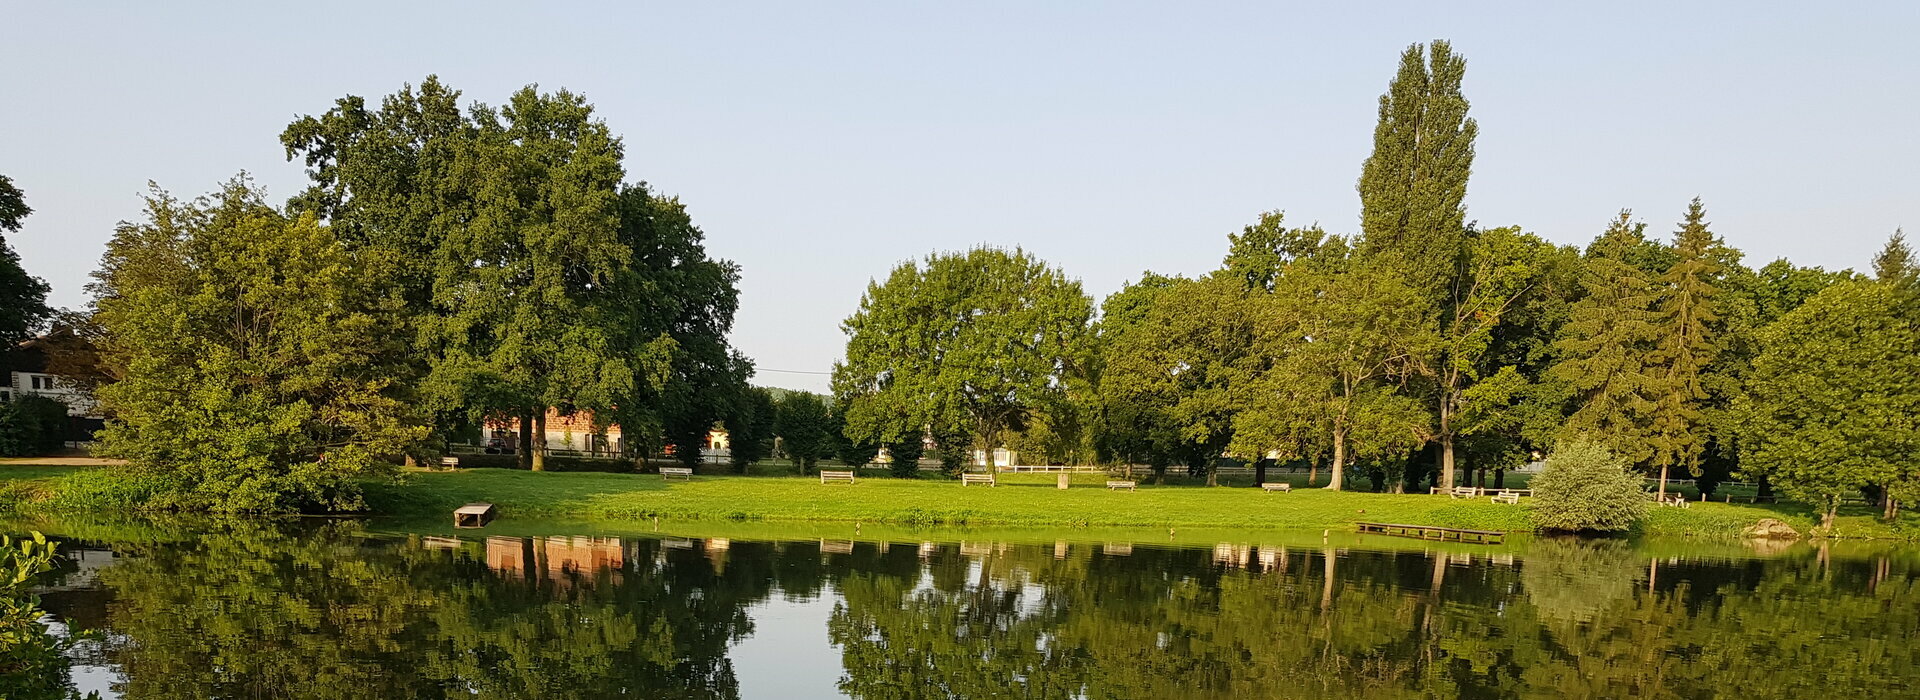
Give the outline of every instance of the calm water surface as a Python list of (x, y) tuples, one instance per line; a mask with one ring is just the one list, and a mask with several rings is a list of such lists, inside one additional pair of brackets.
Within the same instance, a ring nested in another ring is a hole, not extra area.
[(695, 533), (568, 536), (405, 532), (357, 522), (262, 524), (48, 523), (0, 523), (0, 530), (46, 529), (62, 536), (69, 562), (43, 594), (43, 606), (66, 628), (99, 631), (75, 653), (75, 685), (123, 698), (597, 698), (1507, 698), (1604, 697), (1871, 698), (1920, 696), (1920, 551), (1890, 547), (1829, 548), (1538, 540), (1498, 547), (1448, 546), (1314, 532), (1170, 542), (1085, 531), (1056, 542), (1043, 533), (984, 535), (939, 532), (781, 541)]

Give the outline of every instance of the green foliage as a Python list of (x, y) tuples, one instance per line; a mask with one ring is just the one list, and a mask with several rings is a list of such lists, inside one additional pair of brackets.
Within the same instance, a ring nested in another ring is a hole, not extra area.
[[(392, 277), (408, 312), (395, 322), (412, 336), (414, 361), (440, 430), (482, 418), (542, 416), (548, 407), (592, 410), (642, 446), (699, 444), (709, 428), (733, 414), (750, 368), (724, 341), (737, 307), (737, 267), (707, 258), (699, 231), (677, 199), (658, 195), (642, 184), (624, 184), (623, 146), (579, 94), (521, 89), (499, 109), (476, 103), (462, 112), (459, 93), (430, 76), (416, 89), (408, 85), (371, 110), (364, 99), (348, 95), (322, 116), (296, 119), (281, 136), (289, 157), (303, 157), (314, 184), (289, 205), (327, 218), (352, 250), (390, 255), (401, 262)], [(527, 449), (524, 460), (544, 466), (544, 453)]]
[(1701, 476), (1701, 461), (1707, 442), (1705, 404), (1710, 397), (1703, 381), (1723, 345), (1715, 327), (1721, 319), (1718, 283), (1724, 269), (1710, 254), (1722, 245), (1707, 228), (1703, 206), (1698, 198), (1693, 200), (1673, 246), (1679, 260), (1655, 282), (1662, 291), (1656, 309), (1658, 329), (1652, 368), (1658, 373), (1648, 437), (1653, 464), (1659, 468), (1663, 485), (1670, 467), (1684, 467), (1688, 476)]
[(989, 449), (1000, 445), (1006, 432), (1022, 430), (1033, 411), (1054, 403), (1072, 378), (1082, 375), (1091, 303), (1076, 281), (1022, 251), (981, 247), (962, 253), (934, 255), (896, 267), (884, 283), (871, 283), (856, 312), (842, 324), (849, 337), (845, 360), (835, 366), (833, 384), (836, 396), (846, 403), (846, 437), (865, 442), (896, 443), (925, 431), (935, 436), (938, 447), (950, 461), (974, 447)]
[(1437, 39), (1428, 46), (1413, 44), (1401, 54), (1399, 69), (1380, 99), (1372, 152), (1364, 163), (1357, 188), (1361, 199), (1362, 247), (1369, 253), (1393, 258), (1392, 266), (1410, 286), (1435, 296), (1454, 272), (1466, 227), (1465, 197), (1473, 162), (1477, 123), (1467, 115), (1470, 105), (1461, 91), (1466, 59), (1453, 52), (1449, 42)]
[(1920, 453), (1920, 337), (1912, 323), (1901, 317), (1894, 287), (1884, 282), (1847, 281), (1827, 288), (1760, 332), (1761, 354), (1755, 359), (1750, 394), (1757, 414), (1749, 426), (1750, 468), (1766, 474), (1788, 495), (1818, 505), (1830, 525), (1842, 497), (1871, 485), (1888, 489), (1904, 501), (1920, 500), (1920, 473), (1913, 456)]
[[(1249, 313), (1250, 296), (1243, 279), (1222, 275), (1196, 281), (1155, 279), (1142, 280), (1151, 299), (1144, 307), (1102, 324), (1102, 347), (1105, 355), (1099, 392), (1108, 415), (1108, 445), (1140, 455), (1151, 465), (1184, 464), (1196, 473), (1205, 473), (1233, 436), (1233, 421), (1238, 407), (1235, 385), (1245, 376), (1243, 366), (1253, 349), (1254, 320)], [(1118, 303), (1128, 303), (1121, 292)]]
[(1547, 459), (1543, 471), (1529, 483), (1534, 495), (1530, 516), (1540, 530), (1555, 532), (1624, 532), (1644, 515), (1649, 503), (1644, 495), (1642, 478), (1627, 471), (1630, 466), (1599, 443), (1583, 441), (1562, 442)]
[(1631, 212), (1623, 210), (1587, 251), (1582, 282), (1587, 295), (1572, 306), (1571, 315), (1554, 349), (1559, 359), (1548, 374), (1572, 395), (1573, 407), (1559, 438), (1596, 441), (1634, 465), (1651, 458), (1650, 430), (1659, 370), (1651, 364), (1660, 331), (1655, 310), (1660, 295), (1650, 274), (1633, 262), (1636, 252), (1651, 244), (1645, 237), (1645, 224), (1633, 221)]
[[(0, 234), (0, 349), (6, 349), (30, 337), (53, 312), (44, 302), (50, 289), (44, 281), (28, 274), (22, 266), (18, 255)], [(33, 212), (26, 204), (23, 194), (6, 175), (0, 175), (0, 233), (19, 231), (23, 219)], [(0, 373), (4, 373), (6, 368), (0, 365)]]
[(775, 408), (774, 433), (780, 437), (780, 447), (796, 465), (801, 467), (803, 474), (813, 469), (819, 459), (834, 454), (836, 442), (830, 408), (823, 397), (809, 392), (787, 392), (778, 401)]
[(17, 397), (8, 403), (0, 403), (0, 457), (30, 456), (47, 454), (59, 448), (67, 437), (68, 425), (68, 411), (65, 404), (45, 396), (30, 395)]
[(887, 445), (890, 460), (889, 467), (891, 475), (900, 478), (916, 478), (919, 471), (919, 463), (925, 451), (925, 445), (920, 436), (914, 435), (905, 440)]
[(40, 575), (52, 570), (57, 557), (55, 545), (38, 531), (18, 540), (0, 534), (0, 697), (23, 700), (61, 700), (80, 697), (74, 690), (70, 675), (71, 663), (65, 655), (70, 643), (54, 637), (40, 620), (44, 613), (38, 606), (38, 598), (28, 592)]
[(725, 420), (729, 441), (730, 459), (737, 472), (745, 473), (748, 465), (757, 462), (771, 454), (776, 431), (777, 407), (772, 395), (766, 388), (748, 387), (739, 397), (732, 414)]
[(123, 378), (99, 391), (100, 401), (114, 419), (98, 436), (101, 454), (127, 459), (127, 470), (166, 482), (168, 490), (148, 503), (152, 507), (254, 512), (359, 510), (357, 479), (389, 473), (402, 450), (426, 436), (405, 381), (404, 340), (387, 331), (405, 308), (387, 283), (388, 261), (377, 254), (355, 255), (311, 216), (285, 217), (268, 208), (247, 181), (236, 179), (217, 195), (187, 204), (159, 192), (149, 197), (147, 219), (122, 225), (111, 242), (95, 284), (99, 321), (108, 333), (107, 353)]

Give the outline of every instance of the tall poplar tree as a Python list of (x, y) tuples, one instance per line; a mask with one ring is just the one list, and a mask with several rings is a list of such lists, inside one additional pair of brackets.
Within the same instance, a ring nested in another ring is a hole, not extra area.
[(1631, 463), (1643, 463), (1653, 455), (1650, 434), (1654, 396), (1661, 374), (1650, 362), (1660, 333), (1656, 315), (1659, 293), (1652, 276), (1632, 262), (1637, 252), (1646, 248), (1645, 224), (1633, 221), (1631, 212), (1623, 210), (1587, 251), (1583, 283), (1587, 295), (1575, 303), (1555, 349), (1559, 359), (1547, 374), (1570, 392), (1573, 409), (1562, 431), (1562, 438), (1583, 437), (1602, 444)]
[(1697, 198), (1692, 201), (1675, 239), (1674, 248), (1679, 260), (1655, 282), (1660, 292), (1655, 312), (1655, 340), (1650, 369), (1656, 374), (1651, 395), (1653, 403), (1648, 437), (1653, 465), (1659, 469), (1659, 496), (1664, 497), (1670, 468), (1683, 466), (1691, 477), (1701, 475), (1701, 459), (1708, 437), (1705, 403), (1710, 398), (1702, 380), (1720, 351), (1715, 327), (1720, 319), (1716, 282), (1723, 269), (1711, 254), (1720, 244), (1708, 229), (1702, 202)]
[(1364, 163), (1358, 186), (1361, 202), (1362, 248), (1366, 253), (1398, 258), (1389, 264), (1417, 289), (1438, 295), (1458, 265), (1466, 229), (1465, 196), (1473, 162), (1477, 123), (1467, 116), (1469, 105), (1461, 90), (1466, 60), (1453, 52), (1448, 41), (1434, 40), (1429, 47), (1413, 44), (1402, 53), (1399, 70), (1380, 99), (1372, 153)]

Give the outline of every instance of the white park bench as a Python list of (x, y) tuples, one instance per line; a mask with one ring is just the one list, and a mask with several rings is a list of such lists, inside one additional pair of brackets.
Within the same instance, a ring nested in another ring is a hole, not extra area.
[(690, 482), (694, 471), (690, 468), (680, 467), (662, 467), (659, 471), (664, 480), (675, 477), (679, 477)]
[(1518, 505), (1520, 494), (1516, 492), (1506, 491), (1492, 495), (1490, 500), (1496, 504), (1509, 504)]
[(1130, 480), (1110, 480), (1106, 482), (1106, 487), (1111, 490), (1125, 489), (1131, 491), (1136, 491), (1136, 481)]
[(441, 458), (439, 463), (441, 468), (446, 469), (457, 469), (459, 466), (459, 458), (454, 456), (446, 456)]
[(983, 484), (991, 487), (996, 485), (995, 477), (991, 474), (982, 474), (964, 473), (960, 475), (963, 486), (975, 484)]
[(855, 471), (829, 471), (823, 470), (819, 472), (820, 483), (825, 484), (836, 482), (844, 482), (850, 485), (855, 483)]
[(1292, 488), (1289, 482), (1267, 482), (1260, 485), (1263, 491), (1268, 492), (1290, 492)]

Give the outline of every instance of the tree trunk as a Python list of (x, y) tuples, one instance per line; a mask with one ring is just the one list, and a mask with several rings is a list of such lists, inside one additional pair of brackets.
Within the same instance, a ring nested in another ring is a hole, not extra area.
[(1889, 494), (1883, 495), (1884, 508), (1883, 509), (1883, 518), (1889, 522), (1891, 522), (1896, 518), (1898, 510), (1897, 500)]
[(1267, 463), (1263, 458), (1255, 461), (1255, 485), (1256, 489), (1266, 482)]
[(522, 414), (518, 423), (518, 442), (516, 460), (520, 469), (531, 470), (533, 466), (531, 455), (531, 449), (533, 438), (532, 411), (527, 411)]
[(1335, 429), (1333, 437), (1333, 455), (1330, 467), (1330, 481), (1328, 489), (1338, 491), (1343, 490), (1345, 459), (1345, 431), (1341, 429)]
[(1440, 425), (1441, 471), (1442, 489), (1450, 489), (1457, 485), (1456, 478), (1456, 466), (1454, 446), (1454, 438), (1449, 429), (1449, 415), (1448, 402), (1443, 401), (1441, 407)]
[(1218, 485), (1217, 480), (1217, 469), (1215, 465), (1210, 462), (1201, 468), (1206, 471), (1207, 483), (1207, 487), (1214, 487)]
[(1757, 478), (1757, 484), (1756, 501), (1767, 500), (1771, 500), (1773, 496), (1772, 488), (1768, 476), (1763, 473)]
[(534, 439), (531, 451), (531, 461), (530, 470), (536, 472), (545, 471), (546, 433), (545, 415), (546, 411), (544, 406), (536, 409), (533, 420)]
[(1317, 481), (1318, 468), (1319, 466), (1317, 455), (1309, 462), (1309, 477), (1306, 486), (1310, 488), (1314, 486)]
[(1322, 596), (1320, 608), (1323, 612), (1330, 607), (1333, 596), (1336, 575), (1335, 554), (1332, 547), (1323, 549), (1324, 575)]
[(1664, 502), (1665, 499), (1667, 478), (1669, 473), (1669, 465), (1663, 463), (1660, 469), (1660, 479), (1657, 494), (1657, 501)]
[(1505, 488), (1504, 483), (1504, 475), (1505, 469), (1495, 469), (1494, 486), (1496, 488)]

